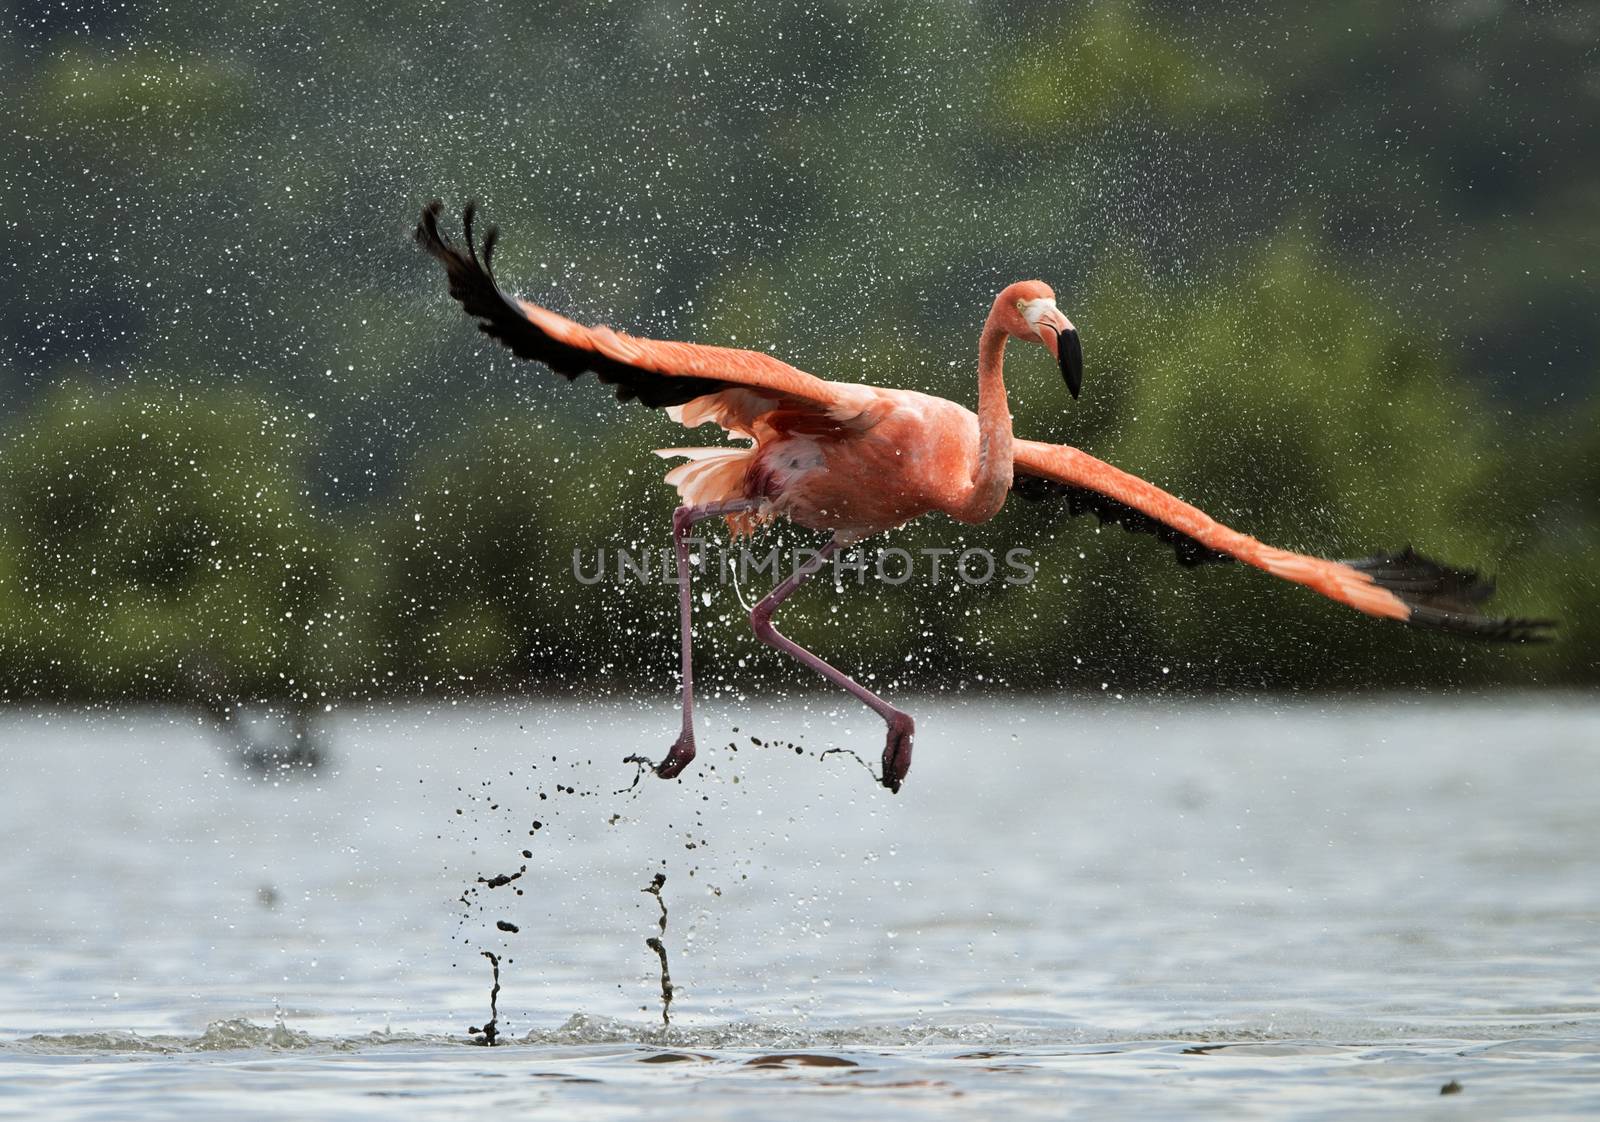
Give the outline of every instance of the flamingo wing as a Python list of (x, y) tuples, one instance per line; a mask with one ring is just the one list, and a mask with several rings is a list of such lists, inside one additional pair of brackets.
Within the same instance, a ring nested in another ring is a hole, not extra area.
[(1184, 566), (1236, 560), (1306, 587), (1364, 613), (1427, 628), (1486, 639), (1523, 642), (1548, 640), (1553, 620), (1495, 617), (1483, 614), (1480, 607), (1494, 592), (1494, 584), (1472, 571), (1449, 567), (1419, 555), (1410, 548), (1355, 561), (1331, 561), (1278, 549), (1221, 524), (1197, 508), (1139, 478), (1069, 446), (1018, 440), (1015, 447), (1013, 491), (1029, 499), (1064, 498), (1071, 514), (1094, 512), (1102, 522), (1114, 522), (1133, 532), (1147, 532), (1172, 545)]
[(681, 406), (700, 397), (735, 389), (756, 391), (760, 396), (826, 409), (837, 404), (841, 388), (759, 352), (629, 336), (606, 327), (586, 327), (549, 310), (504, 294), (493, 276), (490, 262), (499, 231), (492, 227), (486, 232), (480, 258), (473, 234), (474, 205), (468, 204), (463, 215), (466, 248), (456, 246), (438, 228), (443, 205), (436, 200), (424, 209), (415, 235), (419, 245), (445, 267), (451, 294), (484, 332), (523, 358), (542, 362), (570, 381), (589, 370), (604, 384), (615, 386), (618, 400), (637, 400), (650, 407)]

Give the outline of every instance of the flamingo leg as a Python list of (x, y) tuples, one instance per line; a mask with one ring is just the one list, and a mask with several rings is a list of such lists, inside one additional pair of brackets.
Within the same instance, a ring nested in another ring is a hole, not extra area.
[(910, 767), (914, 722), (910, 715), (896, 708), (836, 668), (778, 632), (770, 620), (776, 610), (801, 584), (824, 566), (843, 545), (835, 536), (813, 558), (778, 585), (751, 612), (751, 623), (757, 637), (766, 644), (789, 655), (853, 695), (884, 719), (888, 727), (886, 744), (882, 759), (882, 784), (897, 793)]
[(654, 770), (662, 778), (675, 778), (694, 759), (696, 750), (693, 725), (692, 617), (691, 582), (688, 551), (688, 532), (695, 523), (706, 518), (752, 510), (759, 505), (758, 500), (733, 500), (695, 506), (685, 505), (677, 508), (673, 517), (673, 532), (680, 605), (682, 696), (682, 725), (680, 734), (667, 756)]

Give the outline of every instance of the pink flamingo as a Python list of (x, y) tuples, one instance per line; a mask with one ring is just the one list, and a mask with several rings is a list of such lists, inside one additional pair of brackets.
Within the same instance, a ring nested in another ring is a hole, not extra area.
[(711, 422), (748, 444), (659, 450), (658, 456), (688, 458), (664, 477), (682, 496), (671, 526), (679, 576), (682, 674), (682, 731), (655, 772), (664, 779), (678, 776), (695, 757), (688, 532), (697, 521), (721, 515), (736, 533), (778, 516), (832, 536), (816, 555), (773, 589), (750, 613), (755, 635), (855, 696), (887, 722), (881, 782), (897, 792), (911, 762), (914, 719), (775, 629), (774, 611), (843, 547), (935, 511), (969, 524), (993, 519), (1011, 493), (1066, 501), (1072, 514), (1087, 512), (1170, 543), (1183, 565), (1238, 560), (1371, 615), (1483, 638), (1523, 641), (1546, 638), (1549, 620), (1488, 617), (1477, 610), (1494, 588), (1474, 572), (1451, 569), (1406, 550), (1345, 563), (1282, 551), (1220, 524), (1192, 505), (1073, 447), (1015, 438), (1001, 367), (1008, 338), (1043, 345), (1055, 359), (1074, 399), (1081, 389), (1082, 354), (1077, 331), (1042, 281), (1012, 283), (996, 296), (979, 338), (978, 411), (920, 392), (822, 380), (759, 352), (633, 337), (603, 326), (587, 327), (501, 291), (490, 268), (498, 230), (487, 230), (480, 259), (473, 235), (474, 205), (464, 211), (465, 250), (450, 243), (437, 227), (442, 204), (435, 200), (422, 213), (416, 239), (447, 271), (450, 293), (485, 334), (570, 380), (590, 370), (620, 398), (662, 408), (688, 428)]

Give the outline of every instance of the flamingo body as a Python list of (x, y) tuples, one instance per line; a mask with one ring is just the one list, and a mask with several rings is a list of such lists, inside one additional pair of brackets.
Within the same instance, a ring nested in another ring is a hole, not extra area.
[(828, 382), (836, 404), (824, 410), (808, 409), (744, 390), (726, 391), (689, 405), (668, 410), (680, 422), (717, 423), (732, 435), (748, 435), (750, 446), (659, 450), (658, 455), (690, 457), (665, 476), (687, 504), (696, 505), (742, 499), (758, 501), (758, 508), (740, 525), (782, 517), (813, 530), (835, 532), (846, 544), (898, 526), (934, 511), (960, 514), (965, 481), (972, 479), (979, 443), (977, 415), (955, 403), (924, 393)]
[(1197, 507), (1075, 448), (1018, 439), (1013, 433), (1003, 376), (1004, 351), (1010, 338), (1044, 346), (1055, 358), (1074, 398), (1083, 377), (1077, 330), (1056, 305), (1053, 291), (1040, 281), (1019, 281), (998, 293), (979, 337), (977, 410), (917, 391), (826, 381), (759, 352), (633, 337), (606, 327), (587, 327), (499, 289), (490, 265), (497, 232), (486, 233), (481, 260), (473, 235), (473, 207), (464, 212), (466, 249), (455, 247), (437, 228), (442, 204), (432, 203), (422, 214), (417, 241), (445, 267), (453, 295), (484, 333), (571, 380), (590, 371), (620, 398), (662, 408), (689, 429), (711, 422), (741, 444), (663, 449), (657, 455), (685, 459), (665, 475), (683, 499), (672, 526), (679, 567), (684, 727), (656, 774), (676, 777), (694, 757), (691, 619), (686, 533), (701, 518), (724, 517), (737, 532), (778, 517), (833, 535), (820, 552), (755, 607), (750, 618), (757, 636), (850, 692), (884, 718), (888, 730), (881, 781), (897, 791), (911, 763), (912, 718), (777, 631), (771, 620), (778, 606), (841, 547), (933, 512), (973, 524), (995, 517), (1013, 491), (1028, 499), (1064, 501), (1071, 514), (1087, 513), (1166, 541), (1184, 566), (1238, 560), (1369, 615), (1479, 638), (1530, 642), (1548, 637), (1551, 620), (1489, 617), (1480, 611), (1494, 584), (1405, 550), (1355, 561), (1333, 561), (1278, 549), (1216, 522)]

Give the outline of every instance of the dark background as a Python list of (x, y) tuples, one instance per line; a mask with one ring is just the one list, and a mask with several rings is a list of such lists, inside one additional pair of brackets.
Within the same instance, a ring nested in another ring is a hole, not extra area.
[[(977, 332), (995, 291), (1016, 278), (1045, 278), (1082, 331), (1089, 362), (1083, 401), (1069, 402), (1041, 353), (1014, 350), (1008, 373), (1019, 434), (1083, 446), (1275, 544), (1335, 557), (1406, 545), (1498, 574), (1503, 611), (1561, 617), (1561, 641), (1539, 649), (1472, 646), (1375, 621), (1235, 566), (1183, 572), (1159, 543), (1017, 503), (977, 531), (933, 518), (881, 544), (1035, 548), (1036, 583), (808, 589), (793, 602), (786, 629), (880, 687), (1210, 690), (1594, 685), (1600, 677), (1600, 406), (1595, 393), (1600, 8), (1580, 3), (1323, 3), (1310, 18), (1267, 4), (1106, 3), (708, 6), (701, 5), (170, 3), (16, 4), (0, 41), (5, 106), (0, 291), (0, 697), (33, 698), (329, 697), (554, 686), (670, 689), (677, 629), (671, 587), (576, 583), (572, 550), (664, 544), (674, 497), (650, 448), (706, 441), (585, 381), (570, 386), (489, 346), (463, 319), (409, 233), (424, 200), (478, 198), (504, 232), (497, 269), (508, 286), (572, 316), (646, 334), (759, 347), (825, 377), (915, 388), (974, 403)], [(800, 677), (750, 638), (731, 588), (713, 588), (701, 645), (708, 682)], [(816, 544), (791, 529), (761, 543)]]

